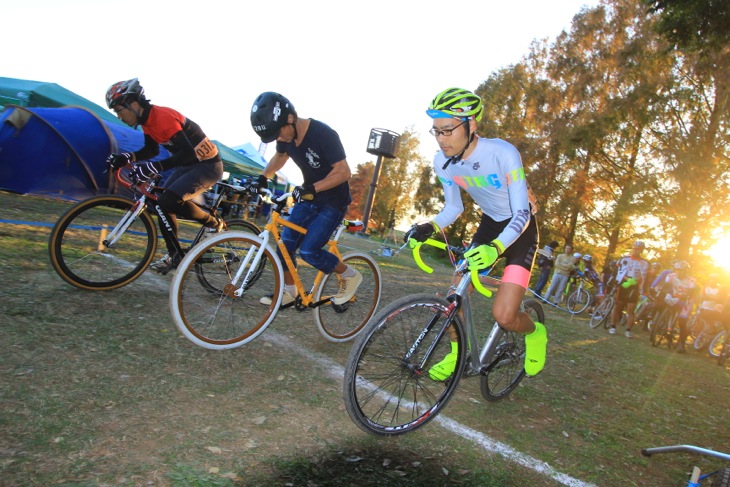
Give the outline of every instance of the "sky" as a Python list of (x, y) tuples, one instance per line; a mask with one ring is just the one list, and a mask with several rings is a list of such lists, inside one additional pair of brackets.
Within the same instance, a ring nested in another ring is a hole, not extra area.
[[(520, 61), (535, 39), (553, 40), (564, 30), (569, 30), (573, 16), (583, 8), (595, 7), (600, 0), (510, 0), (462, 0), (458, 2), (423, 0), (371, 0), (367, 2), (214, 0), (201, 1), (19, 0), (0, 0), (3, 39), (12, 41), (4, 51), (0, 76), (56, 83), (104, 107), (106, 89), (116, 81), (137, 77), (153, 104), (172, 107), (199, 124), (209, 137), (232, 147), (249, 142), (258, 147), (259, 141), (248, 122), (253, 100), (263, 91), (277, 91), (291, 100), (300, 117), (315, 118), (328, 124), (340, 134), (351, 168), (378, 158), (366, 152), (369, 133), (375, 127), (401, 133), (407, 128), (419, 135), (421, 152), (429, 161), (438, 147), (430, 135), (431, 121), (424, 112), (436, 93), (453, 86), (474, 90), (494, 72)], [(301, 173), (291, 161), (283, 169), (292, 182), (301, 182)], [(274, 143), (264, 152), (267, 160), (273, 155)]]

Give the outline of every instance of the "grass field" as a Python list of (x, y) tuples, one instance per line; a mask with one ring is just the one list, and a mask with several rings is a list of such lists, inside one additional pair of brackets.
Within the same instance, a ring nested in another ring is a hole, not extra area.
[[(538, 377), (525, 381), (509, 398), (494, 404), (481, 399), (478, 378), (465, 379), (440, 418), (415, 433), (387, 440), (366, 435), (351, 422), (342, 401), (341, 369), (350, 346), (326, 342), (317, 332), (311, 312), (282, 311), (269, 329), (250, 345), (222, 352), (201, 349), (186, 341), (174, 326), (167, 305), (169, 278), (147, 273), (125, 288), (103, 293), (81, 291), (63, 282), (50, 267), (46, 248), (51, 226), (70, 203), (0, 192), (0, 221), (0, 243), (0, 481), (0, 486), (207, 485), (264, 486), (425, 485), (522, 486), (590, 485), (609, 486), (685, 486), (693, 464), (709, 471), (722, 467), (720, 461), (684, 454), (641, 457), (642, 447), (688, 444), (729, 452), (730, 371), (700, 353), (679, 354), (650, 346), (646, 333), (631, 339), (588, 328), (586, 316), (573, 317), (556, 309), (546, 309), (550, 342), (547, 367)], [(413, 292), (444, 292), (450, 275), (448, 265), (432, 262), (437, 271), (431, 276), (419, 272), (408, 255), (378, 257), (385, 281), (383, 303)], [(375, 251), (379, 243), (348, 235), (343, 245), (366, 251)], [(487, 299), (477, 297), (478, 316), (484, 332), (491, 324)]]

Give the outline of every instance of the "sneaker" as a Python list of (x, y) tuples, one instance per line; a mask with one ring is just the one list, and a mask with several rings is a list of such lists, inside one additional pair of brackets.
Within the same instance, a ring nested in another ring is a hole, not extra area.
[(630, 330), (626, 330), (625, 332), (625, 336), (628, 338), (632, 338), (633, 336)]
[(546, 328), (542, 323), (535, 322), (535, 332), (525, 336), (525, 371), (528, 376), (532, 377), (538, 374), (544, 367), (546, 359), (546, 348), (548, 340)]
[(609, 331), (609, 334), (616, 334), (616, 330), (615, 327), (611, 326), (608, 331)]
[[(294, 303), (296, 297), (285, 291), (282, 298), (281, 306), (285, 306)], [(268, 306), (272, 304), (273, 300), (273, 294), (268, 294), (260, 298), (260, 303)]]
[(355, 275), (348, 278), (343, 278), (339, 275), (338, 278), (340, 280), (338, 293), (332, 298), (333, 303), (337, 305), (341, 305), (351, 300), (354, 296), (363, 279), (361, 274), (355, 269)]
[(684, 344), (679, 344), (677, 349), (677, 353), (684, 353), (686, 352)]
[(443, 381), (449, 378), (453, 373), (455, 369), (458, 356), (458, 342), (450, 342), (451, 346), (451, 351), (439, 362), (431, 367), (428, 372), (431, 379), (435, 381)]
[(150, 264), (149, 268), (154, 271), (164, 275), (177, 268), (181, 260), (176, 254), (175, 257), (170, 257), (169, 254), (165, 254), (162, 258), (155, 262)]

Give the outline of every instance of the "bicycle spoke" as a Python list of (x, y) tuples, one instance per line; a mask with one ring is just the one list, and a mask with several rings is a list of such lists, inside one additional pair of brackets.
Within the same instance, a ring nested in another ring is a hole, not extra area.
[[(437, 381), (430, 378), (428, 370), (452, 351), (448, 333), (443, 333), (438, 342), (433, 342), (445, 324), (445, 312), (449, 305), (445, 300), (429, 295), (416, 295), (401, 298), (379, 312), (367, 326), (352, 348), (346, 365), (345, 380), (345, 399), (348, 411), (355, 423), (369, 433), (389, 436), (411, 431), (427, 423), (443, 408), (453, 393), (463, 370), (464, 357), (460, 355), (453, 375), (447, 381)], [(424, 326), (432, 321), (436, 324), (424, 335)], [(461, 326), (456, 325), (458, 334)], [(411, 352), (410, 359), (404, 359)], [(431, 355), (426, 355), (432, 347)]]

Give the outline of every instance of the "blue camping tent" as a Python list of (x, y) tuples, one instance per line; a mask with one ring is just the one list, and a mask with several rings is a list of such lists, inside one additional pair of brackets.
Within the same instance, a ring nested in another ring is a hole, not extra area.
[[(34, 193), (80, 199), (96, 194), (114, 192), (116, 184), (106, 166), (106, 158), (112, 152), (128, 151), (143, 146), (143, 136), (141, 132), (117, 124), (104, 122), (88, 110), (81, 107), (49, 108), (29, 108), (9, 106), (0, 115), (0, 189), (21, 193)], [(170, 156), (163, 147), (155, 160)]]

